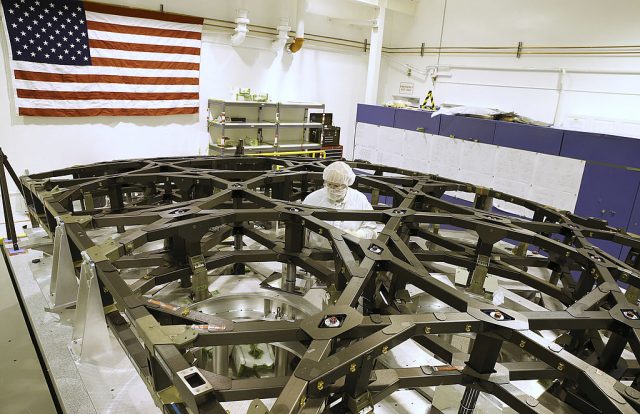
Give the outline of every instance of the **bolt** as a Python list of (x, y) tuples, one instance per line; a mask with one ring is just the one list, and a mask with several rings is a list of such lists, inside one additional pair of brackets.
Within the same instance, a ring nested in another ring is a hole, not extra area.
[(631, 310), (624, 310), (623, 313), (624, 316), (629, 319), (634, 320), (638, 320), (639, 318), (638, 314), (635, 311)]
[(351, 363), (349, 368), (350, 372), (354, 373), (356, 371), (357, 367), (356, 363)]
[(320, 380), (317, 384), (317, 388), (318, 390), (322, 390), (324, 387), (324, 381)]
[(377, 254), (381, 254), (383, 250), (379, 246), (375, 245), (371, 245), (368, 250), (373, 253)]
[(301, 408), (305, 406), (307, 398), (305, 397), (307, 396), (302, 396), (300, 400), (300, 406)]
[(188, 308), (185, 308), (183, 309), (181, 314), (185, 317), (189, 315), (190, 311)]
[(561, 362), (560, 362), (557, 367), (557, 368), (559, 371), (563, 371), (564, 369), (564, 364)]
[(403, 214), (406, 212), (403, 210), (399, 210), (397, 209), (392, 211), (394, 212), (392, 213), (397, 214)]
[(596, 271), (595, 268), (592, 268), (590, 272), (591, 274), (595, 274)]
[(468, 332), (472, 331), (471, 330), (471, 325), (469, 324), (468, 323), (465, 327), (465, 331)]
[(388, 351), (388, 346), (386, 345), (385, 344), (382, 348), (382, 354), (386, 354)]
[(525, 340), (521, 340), (519, 344), (520, 348), (525, 348), (526, 344), (526, 341)]
[(425, 332), (426, 334), (430, 334), (431, 330), (431, 327), (427, 326), (426, 328), (425, 326)]

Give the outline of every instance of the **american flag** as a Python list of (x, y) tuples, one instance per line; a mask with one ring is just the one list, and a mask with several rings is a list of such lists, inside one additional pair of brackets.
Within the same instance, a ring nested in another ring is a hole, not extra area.
[(11, 47), (11, 67), (16, 106), (19, 116), (100, 116), (198, 114), (200, 54), (203, 19), (194, 17), (72, 0), (1, 0), (5, 24)]

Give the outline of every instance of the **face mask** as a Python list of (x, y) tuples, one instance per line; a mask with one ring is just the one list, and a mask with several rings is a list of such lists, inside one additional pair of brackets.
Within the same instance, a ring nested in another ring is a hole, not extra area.
[(344, 199), (347, 193), (347, 187), (338, 189), (331, 188), (327, 188), (328, 194), (328, 196), (330, 200), (335, 202), (340, 201)]

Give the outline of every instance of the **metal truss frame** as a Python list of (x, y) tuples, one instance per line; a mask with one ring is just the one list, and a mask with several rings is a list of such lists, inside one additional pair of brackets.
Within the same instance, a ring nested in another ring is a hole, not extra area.
[[(372, 175), (359, 175), (354, 186), (363, 192), (392, 197), (393, 207), (368, 211), (338, 211), (302, 205), (299, 200), (322, 185), (323, 161), (256, 157), (247, 158), (188, 157), (117, 161), (75, 167), (21, 177), (22, 188), (34, 222), (39, 222), (50, 234), (64, 221), (74, 259), (88, 257), (95, 264), (108, 323), (158, 401), (165, 390), (177, 391), (178, 401), (194, 413), (225, 413), (219, 402), (260, 398), (277, 398), (272, 413), (362, 412), (398, 389), (451, 384), (466, 385), (466, 400), (481, 392), (491, 393), (520, 413), (552, 413), (557, 406), (570, 406), (582, 412), (631, 413), (640, 409), (639, 377), (640, 331), (638, 292), (640, 285), (640, 238), (593, 218), (586, 218), (497, 191), (431, 175), (365, 163), (350, 163), (353, 167), (370, 171)], [(205, 271), (231, 265), (241, 274), (243, 263), (276, 261), (304, 269), (337, 292), (328, 308), (301, 320), (236, 322), (151, 299), (144, 294), (156, 286), (179, 280), (182, 287), (190, 287), (196, 300), (207, 297)], [(301, 342), (307, 349), (291, 375), (271, 378), (233, 379), (192, 366), (185, 354), (192, 347), (281, 342)], [(564, 309), (520, 311), (489, 305), (476, 299), (488, 274), (518, 281), (560, 302)], [(390, 369), (376, 365), (377, 358), (411, 337), (447, 364)], [(412, 314), (407, 308), (406, 284), (411, 284), (448, 305), (452, 312)], [(385, 224), (376, 240), (360, 240), (326, 223), (335, 220), (370, 220)], [(439, 261), (469, 269), (466, 290), (452, 287), (430, 275), (431, 265)], [(514, 387), (512, 380), (555, 379), (552, 404), (543, 403)], [(472, 348), (462, 364), (453, 365), (460, 352), (437, 334), (476, 333)], [(447, 225), (477, 233), (477, 243), (473, 248), (439, 234), (436, 225)], [(491, 211), (491, 199), (513, 203), (533, 211), (533, 219), (500, 215)], [(589, 240), (606, 240), (630, 247), (627, 264), (599, 249)], [(496, 252), (493, 245), (502, 240), (536, 248), (542, 255)], [(97, 245), (87, 234), (88, 230), (115, 227), (122, 237)], [(154, 268), (142, 280), (130, 285), (119, 276), (125, 268)], [(475, 194), (471, 207), (451, 203), (442, 197), (448, 190)], [(276, 221), (285, 226), (285, 239), (274, 238), (252, 224)], [(328, 240), (331, 250), (306, 248), (305, 231), (315, 232)], [(566, 331), (571, 339), (562, 345), (544, 338), (537, 332), (549, 329)], [(498, 362), (500, 350), (510, 344), (522, 354), (522, 361)], [(263, 250), (246, 250), (239, 240), (245, 236), (263, 245)], [(148, 243), (163, 239), (164, 249), (141, 253), (140, 249)], [(235, 237), (235, 251), (215, 250), (230, 236)], [(548, 281), (527, 271), (534, 267), (552, 270)], [(429, 241), (433, 247), (427, 250), (410, 241), (414, 235)], [(322, 325), (329, 317), (338, 317), (337, 327), (327, 328)], [(105, 195), (110, 200), (107, 207), (94, 207)], [(629, 348), (636, 358), (621, 358), (625, 348)], [(608, 330), (608, 340), (597, 334)], [(626, 295), (618, 286), (627, 285)]]

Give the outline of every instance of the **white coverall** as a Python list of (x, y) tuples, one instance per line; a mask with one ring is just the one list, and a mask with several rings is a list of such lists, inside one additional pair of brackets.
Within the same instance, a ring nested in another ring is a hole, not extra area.
[[(341, 201), (335, 202), (330, 199), (327, 188), (324, 187), (311, 193), (304, 199), (303, 204), (321, 207), (332, 208), (338, 210), (373, 210), (372, 206), (369, 202), (364, 194), (357, 190), (351, 188), (347, 188), (347, 194)], [(360, 238), (367, 239), (377, 238), (376, 223), (371, 221), (327, 221), (327, 223)], [(323, 237), (315, 233), (311, 232), (309, 242), (309, 247), (322, 247), (329, 248), (330, 246), (327, 240)]]

